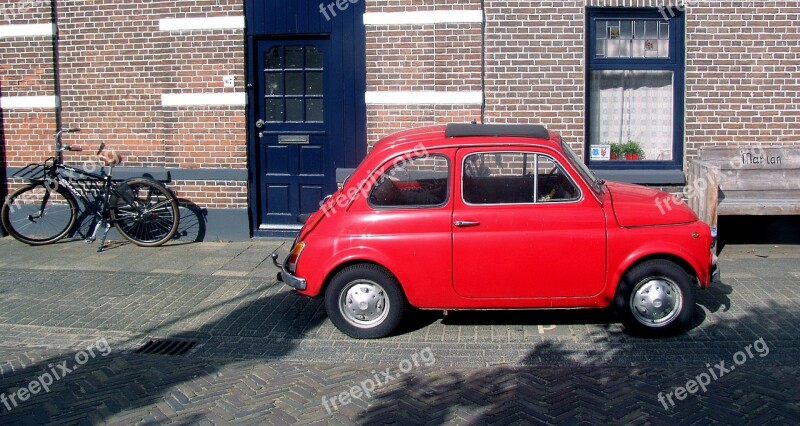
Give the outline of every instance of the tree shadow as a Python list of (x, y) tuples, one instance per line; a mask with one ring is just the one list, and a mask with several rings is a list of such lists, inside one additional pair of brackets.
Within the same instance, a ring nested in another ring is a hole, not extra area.
[[(741, 336), (736, 341), (716, 342), (708, 338), (703, 345), (714, 348), (701, 354), (692, 349), (692, 342), (671, 338), (641, 342), (621, 341), (614, 336), (600, 335), (592, 337), (593, 350), (578, 349), (572, 344), (556, 339), (535, 344), (516, 367), (507, 365), (470, 370), (422, 369), (404, 374), (401, 379), (376, 393), (365, 411), (358, 416), (357, 424), (384, 423), (387, 418), (398, 424), (444, 424), (452, 422), (474, 424), (581, 423), (652, 423), (659, 424), (690, 423), (705, 419), (734, 424), (752, 422), (760, 423), (763, 419), (792, 423), (800, 416), (800, 407), (796, 402), (800, 396), (799, 375), (795, 367), (769, 367), (795, 358), (784, 340), (788, 333), (778, 333), (768, 325), (784, 323), (796, 315), (786, 306), (772, 302), (764, 306), (752, 307), (735, 321), (714, 323), (704, 329), (706, 335)], [(704, 380), (721, 361), (725, 361), (730, 372), (709, 378), (705, 392), (698, 388), (697, 381)], [(694, 392), (677, 399), (676, 388), (692, 389), (686, 385), (694, 378)], [(735, 359), (741, 360), (747, 348), (753, 355), (740, 365)], [(632, 358), (645, 360), (640, 363), (629, 363)], [(682, 353), (687, 358), (675, 363)], [(763, 344), (754, 343), (764, 337)]]
[[(570, 420), (627, 422), (642, 419), (660, 423), (682, 420), (691, 413), (724, 411), (721, 421), (749, 415), (746, 404), (720, 408), (720, 400), (711, 392), (698, 394), (665, 410), (656, 396), (687, 382), (687, 369), (666, 369), (681, 352), (694, 359), (687, 360), (691, 376), (707, 370), (703, 365), (726, 359), (759, 336), (777, 335), (771, 324), (780, 324), (797, 316), (784, 306), (774, 303), (751, 308), (731, 322), (720, 321), (702, 328), (706, 347), (714, 334), (741, 336), (742, 343), (723, 342), (708, 353), (693, 352), (685, 339), (636, 340), (615, 328), (591, 337), (594, 348), (588, 351), (559, 340), (534, 343), (517, 366), (500, 366), (462, 372), (445, 369), (412, 371), (374, 394), (364, 411), (352, 418), (362, 424), (385, 423), (388, 419), (399, 424), (442, 424), (455, 421), (474, 423), (560, 422)], [(163, 410), (173, 404), (178, 408), (189, 400), (182, 389), (198, 377), (210, 382), (239, 357), (276, 361), (286, 358), (327, 319), (321, 301), (286, 292), (266, 293), (261, 286), (225, 300), (194, 308), (190, 313), (139, 333), (141, 343), (147, 336), (201, 342), (191, 358), (143, 355), (127, 350), (113, 350), (106, 356), (97, 356), (50, 385), (48, 393), (39, 393), (9, 409), (0, 404), (0, 418), (4, 424), (102, 422), (114, 417), (114, 421), (156, 423), (171, 420)], [(528, 313), (459, 314), (461, 319), (450, 324), (576, 324), (580, 323), (603, 324), (614, 319), (604, 311), (562, 312), (554, 318), (553, 313)], [(66, 362), (72, 367), (86, 351), (76, 350), (47, 357), (21, 369), (0, 365), (0, 392), (10, 396)], [(744, 368), (747, 380), (738, 385), (735, 379), (721, 378), (719, 387), (734, 397), (752, 402), (750, 373)], [(722, 286), (718, 292), (699, 292), (698, 305), (728, 310), (730, 286)], [(227, 305), (240, 306), (227, 315), (204, 322), (192, 330), (175, 332), (188, 319), (212, 314)], [(757, 397), (768, 412), (800, 414), (796, 405), (786, 404), (768, 394)], [(204, 349), (230, 344), (233, 340), (238, 342), (226, 358), (203, 358)], [(663, 363), (665, 368), (640, 367), (626, 362), (616, 364), (614, 359), (641, 356), (647, 350), (647, 365)], [(797, 378), (778, 371), (762, 373), (783, 386)], [(124, 412), (151, 406), (150, 414), (132, 414), (127, 417)], [(788, 354), (776, 345), (771, 356), (780, 358)], [(202, 417), (177, 419), (188, 425)], [(260, 342), (257, 347), (247, 346), (247, 340)], [(800, 396), (796, 383), (791, 396)]]
[[(0, 364), (0, 393), (7, 397), (0, 402), (0, 424), (57, 423), (100, 423), (127, 410), (148, 406), (167, 400), (166, 404), (184, 402), (185, 396), (173, 388), (199, 377), (213, 377), (228, 365), (238, 361), (228, 356), (223, 362), (218, 358), (146, 355), (138, 354), (131, 350), (115, 350), (109, 343), (101, 344), (99, 339), (92, 350), (75, 350), (42, 359), (24, 368), (13, 368), (14, 363)], [(177, 318), (140, 333), (139, 344), (152, 336), (160, 336), (173, 340), (189, 340), (201, 343), (194, 349), (202, 351), (203, 347), (227, 344), (232, 336), (269, 339), (275, 328), (254, 329), (252, 324), (269, 325), (285, 330), (284, 337), (273, 344), (267, 343), (261, 353), (250, 353), (248, 356), (266, 360), (278, 360), (290, 353), (309, 331), (316, 329), (326, 318), (319, 302), (290, 292), (280, 292), (249, 302), (220, 319), (206, 323), (194, 330), (174, 333), (169, 330), (188, 318)], [(264, 289), (256, 289), (208, 306), (195, 308), (187, 317), (193, 317), (211, 314), (225, 305), (236, 306), (259, 295)], [(286, 316), (275, 317), (271, 322), (269, 317), (273, 312), (297, 309), (314, 312), (305, 316), (303, 322), (297, 321), (286, 322)], [(169, 415), (155, 408), (150, 417), (138, 415), (128, 422), (156, 422), (168, 420)], [(19, 389), (26, 387), (38, 393), (34, 395), (25, 395), (25, 401), (19, 401)], [(46, 393), (40, 386), (30, 387), (32, 382), (51, 382)], [(203, 417), (180, 418), (181, 424), (192, 424)], [(131, 346), (129, 341), (121, 346)], [(13, 402), (9, 395), (15, 395)]]

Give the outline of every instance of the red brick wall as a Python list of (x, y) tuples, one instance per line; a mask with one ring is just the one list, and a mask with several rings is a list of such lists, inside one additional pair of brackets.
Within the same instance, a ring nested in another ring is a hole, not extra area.
[[(481, 25), (477, 23), (441, 23), (435, 24), (392, 25), (366, 25), (367, 90), (376, 92), (387, 91), (431, 91), (452, 92), (481, 91)], [(388, 105), (374, 104), (367, 107), (368, 141), (370, 147), (381, 138), (394, 132), (417, 126), (480, 120), (481, 112), (480, 105)], [(438, 10), (480, 10), (480, 1), (476, 0), (461, 2), (436, 1), (418, 2), (394, 0), (367, 1), (367, 13), (390, 12), (414, 12)]]
[[(584, 119), (585, 67), (585, 6), (656, 7), (671, 4), (686, 8), (686, 65), (685, 150), (687, 157), (695, 155), (697, 148), (704, 145), (753, 144), (753, 136), (742, 137), (742, 130), (754, 131), (760, 144), (800, 144), (800, 80), (797, 76), (800, 71), (800, 4), (796, 1), (763, 1), (755, 2), (715, 1), (592, 0), (583, 1), (525, 1), (485, 0), (485, 122), (540, 123), (559, 132), (576, 148), (581, 148), (585, 137)], [(474, 90), (475, 78), (479, 81), (480, 51), (480, 25), (461, 25), (462, 35), (434, 31), (452, 24), (436, 24), (373, 28), (368, 26), (368, 90)], [(370, 106), (368, 117), (370, 142), (395, 129), (446, 121), (450, 118), (440, 107), (400, 106)], [(480, 9), (480, 2), (432, 1), (423, 2), (375, 0), (367, 2), (367, 12)], [(453, 63), (464, 70), (461, 76), (436, 78), (435, 65)], [(465, 52), (461, 57), (442, 58), (436, 47), (459, 44)], [(454, 117), (471, 116), (475, 108), (464, 108)]]
[[(121, 153), (126, 166), (195, 168), (246, 168), (246, 142), (245, 111), (244, 106), (162, 106), (162, 94), (181, 93), (227, 93), (245, 91), (244, 36), (242, 30), (197, 30), (173, 32), (159, 30), (159, 19), (168, 18), (243, 16), (243, 0), (138, 1), (132, 0), (58, 1), (62, 121), (64, 125), (82, 128), (81, 133), (64, 137), (71, 143), (88, 149), (84, 155), (69, 152), (67, 160), (78, 163), (93, 161), (88, 152), (102, 142)], [(0, 38), (2, 96), (54, 95), (52, 38), (47, 36)], [(46, 158), (51, 153), (52, 136), (56, 128), (54, 110), (14, 110), (3, 111), (6, 160), (9, 166), (20, 166)], [(200, 195), (204, 190), (183, 192), (183, 182), (172, 183), (179, 195), (204, 206), (246, 206), (247, 193), (244, 183), (231, 184), (230, 190), (220, 191), (227, 183), (223, 181), (192, 182), (192, 188), (207, 186), (208, 194), (216, 194), (213, 202), (203, 204), (209, 197)], [(14, 15), (4, 15), (1, 24), (51, 23), (49, 0), (39, 6)], [(236, 88), (223, 88), (223, 78), (226, 74), (236, 76)], [(1, 0), (0, 9), (20, 2), (15, 0)]]
[(800, 3), (796, 1), (717, 2), (699, 2), (689, 7), (687, 15), (686, 118), (687, 153), (693, 155), (698, 147), (711, 145), (800, 144), (800, 26)]

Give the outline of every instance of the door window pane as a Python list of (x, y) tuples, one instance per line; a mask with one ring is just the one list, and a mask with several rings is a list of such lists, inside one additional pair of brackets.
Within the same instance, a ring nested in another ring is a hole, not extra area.
[[(617, 70), (599, 70), (591, 72), (590, 108), (589, 106), (590, 124), (589, 134), (591, 145), (609, 145), (618, 152), (616, 160), (643, 160), (668, 161), (673, 159), (673, 71)], [(624, 154), (634, 154), (637, 144), (642, 151), (636, 156)], [(619, 155), (620, 148), (624, 151)]]
[(402, 161), (394, 165), (376, 179), (369, 196), (369, 204), (375, 207), (410, 207), (441, 206), (447, 202), (449, 185), (449, 163), (443, 155), (427, 155)]
[(320, 99), (311, 98), (306, 100), (306, 122), (324, 122), (324, 110), (323, 101), (324, 100)]
[(323, 95), (323, 72), (307, 72), (306, 75), (306, 95)]
[(264, 85), (264, 120), (270, 122), (324, 122), (324, 72), (323, 68), (324, 60), (323, 53), (313, 46), (274, 46), (265, 54)]
[(301, 122), (305, 121), (304, 118), (303, 99), (286, 99), (286, 122)]
[(323, 69), (323, 57), (322, 52), (320, 52), (313, 46), (306, 46), (306, 69)]
[(286, 69), (303, 69), (303, 50), (304, 50), (302, 46), (288, 46), (285, 48), (286, 62)]
[(266, 99), (266, 108), (265, 121), (272, 122), (283, 122), (283, 98), (272, 98), (270, 99)]
[(303, 76), (302, 72), (286, 72), (286, 95), (303, 95), (304, 90), (303, 83)]

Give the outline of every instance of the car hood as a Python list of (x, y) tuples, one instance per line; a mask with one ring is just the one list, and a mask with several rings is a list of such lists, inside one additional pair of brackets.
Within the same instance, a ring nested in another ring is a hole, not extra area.
[(609, 181), (606, 185), (611, 198), (613, 209), (619, 225), (624, 227), (651, 226), (691, 223), (697, 220), (697, 216), (681, 199), (665, 192), (637, 185)]

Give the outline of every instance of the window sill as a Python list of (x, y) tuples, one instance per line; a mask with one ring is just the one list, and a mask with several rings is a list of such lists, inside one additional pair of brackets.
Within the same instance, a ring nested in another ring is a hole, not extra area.
[(682, 170), (648, 170), (644, 169), (632, 170), (602, 170), (594, 169), (593, 172), (600, 178), (605, 180), (646, 185), (685, 185), (685, 176)]

